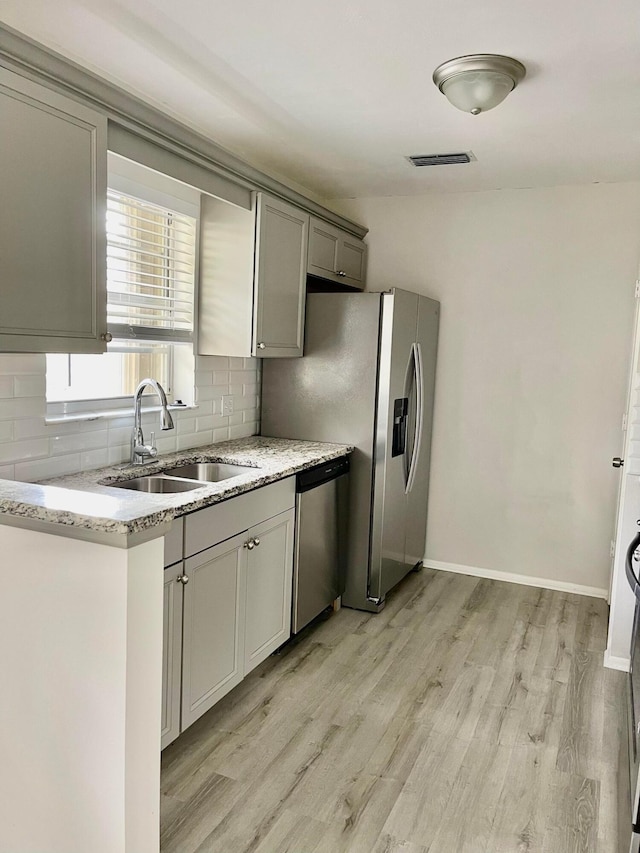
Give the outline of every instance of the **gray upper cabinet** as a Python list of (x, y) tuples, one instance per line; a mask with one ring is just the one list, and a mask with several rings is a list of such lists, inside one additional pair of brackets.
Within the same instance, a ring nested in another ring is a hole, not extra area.
[(366, 281), (366, 270), (367, 248), (363, 241), (321, 220), (312, 217), (310, 221), (308, 259), (307, 270), (309, 274), (360, 289), (364, 289)]
[(106, 316), (106, 262), (105, 217), (107, 164), (107, 119), (100, 113), (0, 67), (0, 188), (2, 199), (0, 209), (0, 351), (27, 352), (101, 352), (105, 350)]
[(253, 353), (262, 357), (303, 356), (304, 315), (306, 286), (306, 270), (309, 218), (307, 214), (287, 203), (260, 193), (257, 199), (255, 280), (254, 346)]
[(259, 192), (255, 197), (255, 210), (248, 211), (209, 196), (203, 196), (201, 208), (199, 314), (197, 349), (200, 355), (279, 357), (302, 356), (303, 349), (304, 316), (309, 215), (294, 206)]

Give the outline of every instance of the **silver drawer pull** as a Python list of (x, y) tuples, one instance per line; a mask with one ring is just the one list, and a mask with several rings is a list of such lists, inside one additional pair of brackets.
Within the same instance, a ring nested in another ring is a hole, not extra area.
[(255, 546), (259, 546), (260, 544), (260, 539), (258, 538), (254, 538), (254, 542)]
[(189, 577), (185, 574), (184, 574), (177, 577), (176, 581), (185, 585), (189, 582)]
[(243, 547), (248, 549), (251, 550), (255, 547), (256, 542), (252, 539), (251, 539), (244, 543)]

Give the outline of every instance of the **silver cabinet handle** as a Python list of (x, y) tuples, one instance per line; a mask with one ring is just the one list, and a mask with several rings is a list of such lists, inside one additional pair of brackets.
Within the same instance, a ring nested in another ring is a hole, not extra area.
[(260, 348), (261, 350), (266, 348), (266, 344), (263, 342), (259, 342), (257, 345), (259, 350)]
[(260, 539), (258, 538), (254, 538), (254, 542), (255, 546), (259, 546), (260, 544)]
[(176, 581), (185, 585), (189, 582), (189, 577), (185, 574), (181, 575), (176, 578)]
[(614, 457), (612, 460), (612, 466), (615, 468), (619, 468), (623, 467), (624, 463), (624, 460), (619, 457)]
[(243, 547), (249, 549), (247, 550), (252, 550), (255, 546), (256, 542), (252, 539), (251, 539), (244, 543)]
[(337, 273), (337, 275), (342, 277), (346, 277), (346, 272), (342, 270), (338, 270)]
[(107, 343), (111, 342), (113, 338), (112, 334), (108, 332), (101, 335), (101, 340), (105, 341)]

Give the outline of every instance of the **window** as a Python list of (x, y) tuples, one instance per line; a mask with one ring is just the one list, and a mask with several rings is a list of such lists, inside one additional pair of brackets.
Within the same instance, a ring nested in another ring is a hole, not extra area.
[[(110, 171), (107, 204), (107, 325), (113, 337), (105, 355), (47, 355), (47, 400), (53, 403), (95, 400), (116, 400), (132, 395), (141, 379), (149, 375), (161, 382), (170, 399), (179, 398), (189, 402), (193, 392), (193, 338), (198, 194), (182, 184), (111, 155), (110, 164), (117, 163), (118, 172)], [(179, 195), (166, 194), (167, 186)], [(142, 175), (146, 184), (138, 182)]]

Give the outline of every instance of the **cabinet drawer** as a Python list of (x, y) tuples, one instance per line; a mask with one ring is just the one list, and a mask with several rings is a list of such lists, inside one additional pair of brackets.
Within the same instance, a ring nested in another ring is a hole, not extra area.
[(183, 542), (184, 518), (176, 518), (173, 522), (169, 531), (164, 538), (164, 566), (167, 567), (181, 560), (183, 556)]
[(189, 557), (209, 547), (293, 507), (295, 503), (295, 477), (289, 477), (275, 483), (251, 491), (186, 516), (184, 520), (185, 557)]

